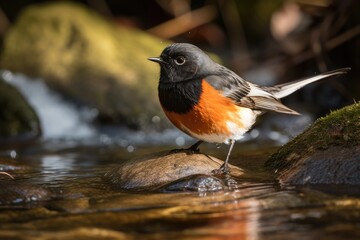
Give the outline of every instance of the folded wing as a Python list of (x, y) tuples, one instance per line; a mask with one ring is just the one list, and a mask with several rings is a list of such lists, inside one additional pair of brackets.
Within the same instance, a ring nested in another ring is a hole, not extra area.
[(288, 114), (298, 115), (299, 113), (289, 108), (281, 103), (280, 99), (294, 92), (310, 83), (334, 76), (343, 74), (348, 72), (351, 68), (344, 68), (321, 74), (313, 77), (295, 81), (271, 87), (261, 87), (246, 81), (230, 70), (220, 65), (218, 74), (206, 77), (206, 80), (215, 88), (223, 93), (223, 95), (231, 99), (239, 106), (261, 111), (273, 111)]

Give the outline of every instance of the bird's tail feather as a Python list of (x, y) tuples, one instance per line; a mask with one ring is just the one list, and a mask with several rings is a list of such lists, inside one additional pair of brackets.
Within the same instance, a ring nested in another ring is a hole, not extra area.
[(339, 69), (320, 74), (313, 77), (295, 81), (283, 84), (277, 85), (273, 87), (270, 87), (266, 90), (269, 92), (275, 97), (278, 99), (280, 99), (287, 96), (308, 84), (327, 78), (334, 76), (345, 74), (350, 70), (352, 69), (350, 68), (343, 68)]

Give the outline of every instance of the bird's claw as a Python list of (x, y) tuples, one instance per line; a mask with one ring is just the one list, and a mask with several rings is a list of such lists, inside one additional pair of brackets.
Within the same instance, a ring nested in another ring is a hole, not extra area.
[(220, 168), (212, 170), (212, 174), (217, 175), (226, 175), (230, 174), (230, 170), (228, 166), (227, 167), (227, 163), (226, 165), (225, 163), (221, 165)]

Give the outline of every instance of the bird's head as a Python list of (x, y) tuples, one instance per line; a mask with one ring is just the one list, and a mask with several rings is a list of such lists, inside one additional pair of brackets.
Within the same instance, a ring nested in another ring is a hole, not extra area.
[(191, 44), (185, 43), (174, 43), (165, 48), (159, 57), (153, 57), (148, 59), (148, 60), (159, 63), (161, 68), (160, 82), (167, 83), (172, 83), (184, 81), (200, 79), (206, 76), (211, 74), (216, 68), (217, 64), (210, 59), (210, 57), (199, 48)]

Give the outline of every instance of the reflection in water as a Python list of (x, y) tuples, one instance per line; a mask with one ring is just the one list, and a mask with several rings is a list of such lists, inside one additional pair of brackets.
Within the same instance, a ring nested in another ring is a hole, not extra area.
[[(219, 236), (221, 239), (225, 237), (231, 239), (245, 239), (254, 240), (259, 239), (259, 234), (261, 231), (259, 227), (260, 216), (261, 210), (259, 202), (255, 197), (258, 193), (253, 193), (251, 188), (243, 189), (226, 193), (229, 197), (229, 199), (221, 199), (223, 198), (213, 199), (217, 202), (210, 206), (208, 211), (213, 211), (214, 205), (218, 212), (211, 213), (212, 216), (206, 216), (213, 220), (198, 229), (193, 229), (193, 234), (200, 234), (210, 236)], [(268, 188), (261, 195), (270, 190), (273, 190)], [(250, 197), (247, 200), (246, 196)]]
[[(27, 156), (25, 151), (19, 151), (17, 160), (31, 164), (37, 172), (24, 173), (22, 181), (39, 184), (50, 189), (54, 194), (53, 200), (31, 204), (19, 203), (3, 207), (0, 211), (0, 239), (14, 239), (31, 234), (36, 239), (50, 239), (54, 236), (64, 239), (206, 239), (291, 239), (299, 237), (306, 239), (313, 239), (317, 236), (330, 237), (334, 231), (345, 232), (350, 240), (356, 232), (356, 205), (351, 204), (352, 198), (331, 196), (317, 191), (299, 191), (295, 188), (280, 189), (267, 174), (262, 177), (254, 171), (252, 177), (236, 178), (237, 184), (232, 190), (213, 192), (174, 192), (170, 193), (148, 192), (141, 193), (123, 192), (113, 189), (101, 179), (105, 172), (117, 166), (123, 160), (132, 155), (125, 150), (83, 146), (78, 148), (63, 149), (56, 151), (37, 153), (33, 149)], [(259, 159), (240, 156), (235, 152), (234, 156), (241, 158), (244, 166), (250, 166), (255, 161), (264, 161), (267, 156), (263, 155)], [(258, 149), (250, 153), (240, 152), (246, 155), (258, 154)], [(341, 206), (340, 211), (333, 206)], [(145, 149), (150, 152), (155, 149)], [(334, 237), (331, 239), (342, 239)]]
[(74, 171), (75, 165), (74, 161), (76, 160), (70, 157), (72, 156), (67, 155), (63, 156), (59, 155), (46, 155), (41, 157), (41, 169), (43, 177), (43, 181), (47, 183), (51, 183), (51, 182), (64, 180), (64, 176), (69, 176), (72, 171)]

